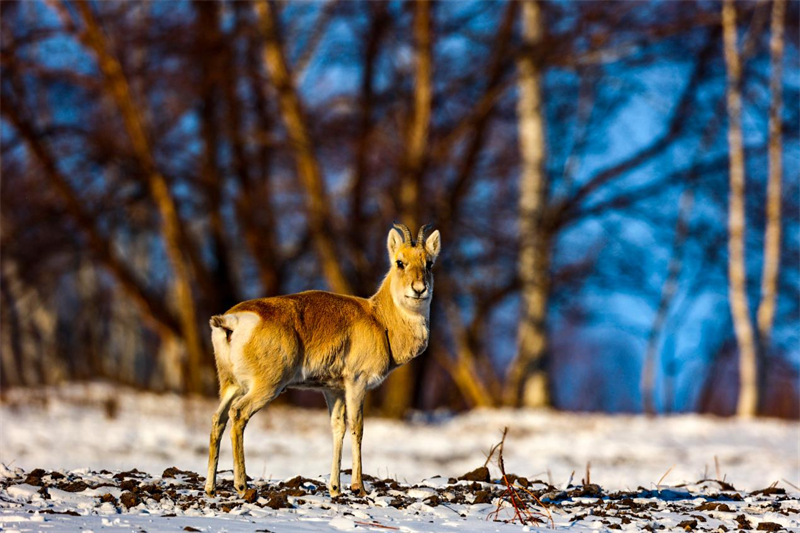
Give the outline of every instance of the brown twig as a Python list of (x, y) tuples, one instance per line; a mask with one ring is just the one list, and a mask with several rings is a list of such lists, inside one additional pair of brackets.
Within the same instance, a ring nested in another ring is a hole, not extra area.
[(491, 518), (495, 521), (499, 521), (499, 515), (503, 507), (503, 503), (510, 502), (514, 510), (514, 514), (509, 522), (513, 523), (518, 520), (525, 525), (532, 523), (544, 523), (543, 518), (548, 518), (554, 528), (554, 522), (552, 516), (546, 506), (542, 503), (540, 499), (523, 487), (519, 487), (532, 496), (535, 502), (546, 510), (547, 516), (539, 512), (530, 509), (513, 484), (509, 479), (505, 471), (503, 455), (504, 444), (508, 431), (508, 427), (504, 428), (502, 438), (499, 444), (494, 447), (491, 452), (497, 451), (497, 463), (501, 472), (502, 478), (506, 488), (500, 498), (494, 511), (487, 515), (487, 520)]
[(675, 466), (676, 465), (672, 465), (659, 480), (657, 484), (656, 483), (656, 487), (660, 487), (661, 483), (667, 476)]
[(543, 503), (540, 498), (533, 493), (525, 487), (519, 486), (522, 490), (529, 494), (537, 503), (537, 504), (545, 509), (546, 513), (551, 525), (551, 528), (555, 529), (554, 520), (550, 511), (549, 510), (548, 506)]
[(484, 467), (488, 467), (488, 465), (494, 454), (500, 445), (500, 443), (496, 444), (491, 447), (484, 464)]
[(800, 487), (792, 483), (784, 478), (782, 478), (782, 481), (794, 488), (800, 491)]

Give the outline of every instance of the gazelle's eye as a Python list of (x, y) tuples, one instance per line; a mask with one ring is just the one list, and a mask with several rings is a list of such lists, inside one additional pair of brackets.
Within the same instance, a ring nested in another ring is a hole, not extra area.
[(404, 263), (402, 261), (398, 260), (397, 259), (396, 264), (399, 269), (404, 269)]
[(430, 271), (433, 265), (433, 262), (431, 261), (427, 261), (426, 265), (426, 269)]

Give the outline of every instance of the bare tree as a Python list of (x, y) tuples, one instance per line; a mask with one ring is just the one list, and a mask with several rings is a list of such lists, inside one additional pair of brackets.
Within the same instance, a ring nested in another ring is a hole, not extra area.
[(782, 71), (786, 4), (785, 0), (775, 0), (772, 5), (770, 50), (771, 60), (769, 123), (769, 161), (766, 211), (767, 217), (764, 244), (763, 267), (761, 285), (761, 298), (757, 311), (757, 320), (760, 354), (762, 358), (769, 346), (775, 314), (779, 270), (781, 251), (781, 199), (782, 183), (782, 129), (781, 118), (782, 96)]
[(725, 0), (722, 10), (722, 19), (724, 42), (724, 55), (728, 79), (727, 87), (728, 137), (730, 164), (730, 183), (728, 216), (729, 248), (728, 270), (729, 284), (729, 300), (739, 352), (739, 367), (740, 385), (737, 412), (738, 416), (747, 417), (756, 416), (758, 401), (757, 354), (747, 295), (745, 261), (745, 162), (741, 120), (742, 108), (741, 85), (741, 66), (737, 40), (736, 8), (733, 0)]
[[(17, 300), (35, 286), (55, 321), (55, 359), (71, 379), (96, 372), (140, 387), (187, 388), (186, 311), (193, 309), (197, 332), (203, 341), (207, 315), (223, 311), (232, 299), (266, 296), (319, 287), (365, 295), (377, 287), (386, 259), (382, 236), (393, 219), (416, 225), (432, 221), (451, 244), (439, 264), (429, 352), (369, 402), (375, 411), (400, 416), (410, 408), (543, 404), (568, 407), (567, 386), (595, 379), (581, 406), (634, 408), (638, 342), (647, 346), (645, 376), (665, 385), (685, 371), (675, 347), (698, 303), (728, 286), (727, 228), (718, 219), (727, 212), (729, 156), (721, 136), (726, 102), (720, 5), (633, 2), (378, 3), (354, 2), (178, 3), (165, 13), (153, 4), (52, 1), (65, 23), (54, 26), (52, 10), (36, 2), (0, 2), (0, 41), (2, 260), (17, 265), (18, 287), (3, 271), (2, 383), (45, 380), (38, 348), (20, 361), (22, 334), (38, 334)], [(771, 163), (748, 166), (748, 193), (775, 198), (776, 153), (793, 154), (799, 118), (779, 99), (796, 99), (796, 87), (781, 83), (774, 47), (770, 72), (764, 28), (773, 15), (773, 43), (781, 5), (737, 2), (738, 28), (749, 27), (739, 53), (741, 106), (751, 112), (742, 126), (747, 162), (767, 161), (767, 142), (761, 142), (759, 109), (771, 107)], [(763, 268), (755, 352), (777, 362), (786, 352), (790, 320), (796, 317), (796, 242), (784, 237), (798, 226), (786, 181), (781, 204), (769, 203), (767, 227), (783, 231), (783, 239), (769, 228), (764, 258), (781, 264)], [(601, 304), (608, 296), (654, 306), (652, 328), (632, 324), (629, 308), (608, 314)], [(595, 366), (618, 356), (627, 389), (619, 395)], [(657, 93), (661, 67), (689, 69), (679, 91)], [(644, 103), (651, 110), (630, 139), (618, 140), (631, 106)], [(795, 5), (785, 1), (785, 58), (796, 55)], [(672, 252), (661, 294), (651, 293), (655, 263)], [(720, 337), (734, 334), (716, 313), (701, 325)], [(78, 42), (52, 61), (51, 37)], [(747, 200), (748, 224), (761, 224), (758, 202)], [(575, 335), (573, 355), (561, 339), (565, 331), (597, 335)], [(706, 341), (696, 354), (709, 361), (717, 349)], [(87, 332), (88, 316), (104, 316), (97, 331)], [(748, 269), (759, 269), (760, 254), (745, 254)], [(211, 378), (211, 362), (204, 351), (201, 375)], [(594, 367), (572, 364), (595, 352)], [(760, 232), (748, 232), (755, 250), (762, 245)], [(316, 396), (297, 393), (291, 399), (310, 404)], [(673, 406), (688, 405), (676, 389)], [(79, 307), (87, 311), (78, 317), (63, 311)], [(188, 293), (192, 305), (175, 304)], [(716, 133), (701, 133), (712, 122)]]
[(549, 238), (544, 227), (544, 213), (546, 209), (548, 188), (545, 161), (546, 144), (542, 100), (542, 75), (537, 54), (542, 41), (544, 24), (541, 6), (537, 0), (527, 0), (522, 5), (523, 48), (517, 61), (519, 94), (518, 101), (519, 141), (521, 157), (521, 170), (518, 215), (520, 242), (518, 270), (521, 281), (522, 310), (518, 328), (518, 352), (509, 369), (506, 402), (510, 405), (524, 404), (533, 408), (549, 404), (547, 374), (543, 366), (547, 340), (545, 321), (549, 287)]
[(166, 249), (175, 278), (176, 288), (176, 306), (181, 326), (182, 335), (188, 355), (186, 367), (188, 389), (193, 392), (199, 392), (203, 389), (202, 372), (206, 358), (200, 337), (196, 315), (196, 307), (191, 285), (189, 268), (183, 254), (182, 224), (179, 218), (176, 204), (166, 180), (156, 166), (143, 122), (142, 114), (135, 102), (120, 64), (110, 51), (100, 27), (95, 19), (88, 2), (81, 0), (76, 4), (85, 27), (81, 37), (85, 44), (95, 53), (107, 89), (120, 111), (135, 154), (146, 176), (149, 190), (161, 216), (161, 227)]
[(272, 83), (276, 91), (281, 112), (295, 158), (297, 171), (306, 193), (306, 201), (309, 227), (325, 277), (332, 290), (339, 293), (352, 294), (352, 287), (343, 270), (340, 247), (334, 243), (330, 201), (328, 197), (319, 162), (314, 152), (310, 133), (285, 55), (280, 37), (274, 7), (270, 0), (262, 0), (257, 3), (257, 10), (265, 34), (264, 61), (269, 71)]
[[(432, 78), (431, 8), (429, 0), (421, 0), (415, 3), (415, 12), (413, 25), (416, 72), (415, 77), (413, 109), (408, 128), (404, 161), (401, 166), (400, 191), (400, 219), (415, 231), (421, 224), (422, 198), (420, 194), (423, 167), (428, 145), (433, 91)], [(384, 404), (384, 413), (388, 416), (397, 418), (403, 415), (411, 406), (414, 390), (415, 372), (420, 362), (399, 367), (387, 380)]]

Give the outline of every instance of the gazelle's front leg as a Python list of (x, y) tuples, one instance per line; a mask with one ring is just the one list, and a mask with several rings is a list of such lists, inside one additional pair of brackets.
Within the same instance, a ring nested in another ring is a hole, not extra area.
[(329, 411), (333, 440), (333, 452), (331, 474), (329, 484), (329, 492), (332, 497), (338, 496), (341, 492), (340, 474), (343, 439), (346, 428), (345, 413), (345, 396), (343, 391), (325, 391), (324, 394)]
[(363, 433), (363, 407), (366, 391), (364, 385), (358, 382), (347, 383), (345, 392), (346, 408), (346, 412), (352, 438), (352, 475), (351, 490), (355, 493), (361, 496), (367, 495), (363, 487), (362, 476), (361, 448)]

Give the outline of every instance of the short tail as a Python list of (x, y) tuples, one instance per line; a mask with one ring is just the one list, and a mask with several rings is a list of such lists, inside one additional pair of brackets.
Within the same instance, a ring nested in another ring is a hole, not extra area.
[(210, 326), (221, 330), (225, 332), (226, 339), (229, 344), (231, 335), (237, 324), (239, 319), (234, 315), (216, 315), (211, 317), (210, 322)]

